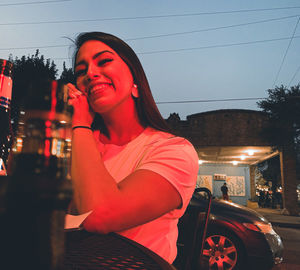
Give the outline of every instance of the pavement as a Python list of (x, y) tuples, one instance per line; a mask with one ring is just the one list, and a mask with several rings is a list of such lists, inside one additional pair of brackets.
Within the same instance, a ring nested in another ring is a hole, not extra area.
[(300, 229), (300, 215), (296, 216), (292, 216), (284, 214), (284, 211), (281, 209), (261, 208), (255, 207), (250, 207), (253, 209), (264, 216), (273, 226), (276, 226), (290, 228), (295, 228)]

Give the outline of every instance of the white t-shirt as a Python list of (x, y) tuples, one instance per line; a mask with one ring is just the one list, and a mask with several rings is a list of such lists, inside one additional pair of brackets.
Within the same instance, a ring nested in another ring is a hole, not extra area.
[[(182, 199), (182, 207), (172, 211), (152, 221), (142, 225), (120, 232), (120, 234), (145, 246), (159, 255), (172, 264), (177, 254), (176, 244), (178, 233), (177, 224), (179, 219), (184, 213), (195, 188), (198, 171), (198, 156), (192, 144), (184, 138), (178, 137), (168, 133), (155, 130), (151, 128), (146, 128), (143, 133), (127, 144), (122, 146), (110, 144), (103, 144), (98, 140), (99, 132), (94, 133), (98, 148), (102, 156), (105, 166), (115, 180), (119, 182), (134, 171), (141, 169), (146, 169), (158, 173), (171, 183), (179, 193)], [(141, 189), (136, 192), (143, 192)], [(161, 199), (164, 198), (162, 193)]]

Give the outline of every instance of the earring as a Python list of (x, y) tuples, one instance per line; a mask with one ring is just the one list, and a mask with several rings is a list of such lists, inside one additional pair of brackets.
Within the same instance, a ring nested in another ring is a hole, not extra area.
[(131, 93), (134, 98), (138, 98), (139, 96), (139, 94), (138, 89), (136, 84), (133, 84), (132, 91), (132, 93)]

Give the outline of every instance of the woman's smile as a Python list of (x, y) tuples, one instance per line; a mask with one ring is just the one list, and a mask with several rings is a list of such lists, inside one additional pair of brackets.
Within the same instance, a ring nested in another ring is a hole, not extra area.
[(112, 84), (108, 83), (96, 83), (95, 85), (95, 83), (91, 85), (88, 89), (88, 96), (91, 97), (95, 97), (101, 95), (102, 95), (103, 92), (109, 89), (112, 89)]
[(113, 91), (111, 85), (105, 84), (100, 87), (94, 88), (90, 93), (88, 96), (88, 100), (90, 101), (92, 106), (94, 106), (100, 102), (101, 102), (102, 106), (103, 104), (104, 100), (106, 104), (106, 102), (111, 96), (111, 92)]

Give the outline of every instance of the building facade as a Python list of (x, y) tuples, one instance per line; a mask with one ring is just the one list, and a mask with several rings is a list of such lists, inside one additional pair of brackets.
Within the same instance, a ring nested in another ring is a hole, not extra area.
[[(167, 121), (171, 128), (178, 134), (190, 140), (196, 149), (199, 157), (199, 166), (198, 185), (206, 186), (210, 188), (214, 196), (221, 197), (220, 187), (225, 181), (229, 188), (229, 196), (232, 201), (246, 206), (250, 198), (254, 199), (256, 195), (255, 180), (255, 169), (257, 164), (262, 162), (277, 155), (283, 156), (281, 152), (274, 150), (270, 143), (261, 136), (263, 128), (268, 124), (268, 118), (266, 114), (260, 111), (250, 110), (243, 110), (229, 109), (204, 112), (187, 116), (187, 120), (181, 120), (178, 114), (175, 113), (170, 115)], [(296, 192), (296, 179), (288, 175), (294, 168), (290, 167), (290, 160), (281, 158), (281, 173), (283, 192), (284, 207), (288, 207), (291, 212), (292, 205), (296, 202), (292, 198), (297, 197)]]

